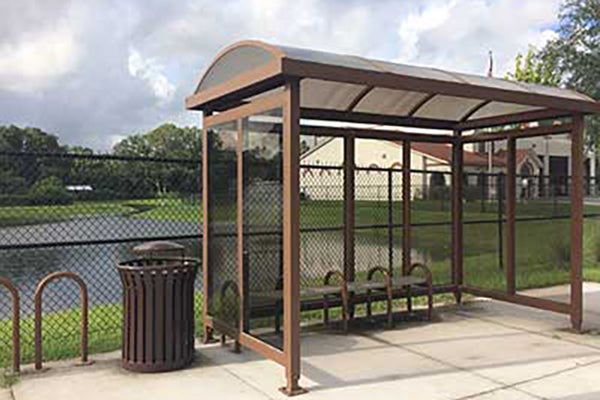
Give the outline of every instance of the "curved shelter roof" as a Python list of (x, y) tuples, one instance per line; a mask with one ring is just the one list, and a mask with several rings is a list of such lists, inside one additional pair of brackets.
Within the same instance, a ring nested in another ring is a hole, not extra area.
[(337, 54), (270, 44), (257, 41), (243, 41), (234, 44), (220, 52), (203, 75), (194, 93), (185, 101), (188, 109), (219, 110), (236, 105), (248, 98), (280, 86), (288, 79), (300, 79), (300, 99), (303, 117), (333, 119), (351, 114), (362, 116), (366, 122), (372, 114), (394, 121), (419, 122), (412, 125), (436, 128), (450, 128), (462, 123), (467, 128), (470, 121), (484, 121), (503, 116), (536, 115), (542, 116), (546, 114), (556, 116), (578, 113), (600, 113), (600, 103), (590, 97), (570, 90), (447, 71), (435, 68), (421, 67), (364, 58), (358, 56)]

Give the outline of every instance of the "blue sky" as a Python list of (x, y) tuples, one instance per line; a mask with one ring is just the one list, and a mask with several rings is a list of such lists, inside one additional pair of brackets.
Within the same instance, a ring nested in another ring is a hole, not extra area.
[(200, 124), (198, 114), (186, 112), (183, 106), (184, 99), (193, 89), (201, 73), (218, 50), (236, 40), (259, 39), (284, 44), (481, 74), (487, 72), (488, 50), (494, 51), (496, 76), (501, 76), (512, 67), (515, 54), (526, 51), (529, 44), (540, 46), (554, 34), (560, 0), (375, 0), (371, 1), (347, 0), (222, 0), (218, 1), (116, 0), (0, 0), (0, 123), (39, 127), (60, 137), (63, 143), (84, 145), (106, 151), (115, 142), (128, 134), (142, 132), (168, 120), (183, 125)]

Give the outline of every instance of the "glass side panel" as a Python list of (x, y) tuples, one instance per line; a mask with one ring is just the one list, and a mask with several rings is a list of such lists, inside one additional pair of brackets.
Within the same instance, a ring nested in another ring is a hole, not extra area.
[(208, 171), (209, 182), (208, 199), (209, 208), (207, 216), (209, 241), (208, 254), (208, 272), (209, 276), (208, 301), (208, 311), (215, 321), (227, 329), (237, 330), (239, 318), (238, 264), (237, 245), (237, 214), (236, 209), (237, 187), (236, 169), (237, 159), (236, 151), (237, 141), (237, 122), (230, 122), (209, 128), (208, 133), (209, 148)]
[[(571, 189), (570, 143), (567, 135), (554, 135), (537, 138), (521, 138), (516, 140), (516, 172), (515, 239), (515, 264), (516, 290), (521, 294), (569, 303), (569, 290), (567, 285), (570, 281), (571, 235), (571, 204), (570, 199)], [(561, 147), (565, 149), (561, 155), (556, 154)], [(545, 163), (544, 157), (546, 154), (550, 156)]]
[(463, 258), (464, 284), (489, 290), (506, 291), (506, 226), (505, 222), (506, 214), (506, 140), (466, 144), (463, 152), (464, 168), (462, 187), (463, 197)]
[[(426, 157), (411, 157), (411, 222), (411, 263), (424, 263), (432, 272), (434, 284), (448, 284), (452, 282), (451, 252), (452, 234), (451, 202), (452, 182), (450, 167), (443, 166), (436, 166), (432, 158)], [(424, 144), (425, 147), (434, 149), (445, 145)], [(415, 149), (421, 149), (422, 143), (412, 143)]]
[(280, 108), (243, 119), (243, 167), (244, 275), (245, 288), (244, 311), (244, 331), (277, 348), (282, 348), (282, 336), (280, 326), (282, 321), (283, 255), (283, 187), (282, 164), (282, 112)]

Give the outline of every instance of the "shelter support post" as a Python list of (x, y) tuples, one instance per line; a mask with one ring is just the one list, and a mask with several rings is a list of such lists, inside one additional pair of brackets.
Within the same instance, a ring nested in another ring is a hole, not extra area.
[[(202, 307), (203, 333), (203, 342), (206, 343), (214, 342), (213, 328), (209, 322), (208, 313), (208, 307), (210, 295), (209, 291), (210, 287), (209, 283), (211, 279), (209, 275), (209, 242), (210, 238), (208, 218), (209, 214), (209, 198), (208, 194), (209, 188), (209, 148), (210, 148), (208, 131), (206, 128), (202, 130), (202, 182), (203, 226), (202, 251), (203, 297)], [(211, 115), (211, 112), (205, 111), (202, 116), (205, 118)]]
[(510, 136), (507, 141), (507, 167), (506, 190), (506, 269), (505, 273), (506, 281), (506, 290), (508, 294), (513, 295), (516, 293), (516, 280), (515, 269), (516, 257), (515, 222), (516, 200), (516, 139)]
[(411, 165), (411, 142), (408, 140), (404, 140), (402, 147), (402, 157), (403, 161), (402, 170), (402, 214), (403, 218), (402, 223), (402, 273), (403, 276), (407, 275), (410, 267), (411, 259), (411, 214), (410, 210), (411, 204), (411, 177), (410, 173)]
[(300, 279), (299, 262), (300, 240), (299, 232), (300, 222), (299, 179), (300, 118), (299, 81), (295, 80), (287, 83), (285, 87), (283, 128), (284, 132), (283, 139), (283, 252), (284, 259), (283, 296), (284, 344), (284, 359), (286, 378), (286, 386), (280, 389), (287, 395), (297, 395), (305, 392), (299, 385), (301, 364), (300, 355)]
[[(355, 201), (355, 139), (354, 135), (344, 136), (344, 276), (347, 282), (353, 282), (355, 279), (355, 244), (354, 235)], [(350, 316), (354, 316), (354, 307), (350, 301)]]
[(570, 245), (571, 289), (570, 298), (571, 308), (571, 323), (574, 330), (580, 331), (582, 327), (583, 301), (582, 290), (582, 269), (583, 247), (583, 195), (584, 191), (583, 184), (583, 140), (584, 118), (581, 114), (573, 116), (573, 129), (571, 133), (571, 166), (572, 174), (570, 195), (571, 209), (571, 241)]
[[(452, 192), (451, 205), (451, 216), (452, 230), (451, 234), (452, 254), (452, 280), (455, 287), (455, 298), (457, 303), (461, 303), (461, 287), (463, 284), (463, 208), (462, 200), (463, 178), (463, 145), (461, 140), (455, 140), (452, 145), (452, 176), (451, 188)], [(461, 137), (461, 130), (456, 130), (453, 134), (457, 137)]]

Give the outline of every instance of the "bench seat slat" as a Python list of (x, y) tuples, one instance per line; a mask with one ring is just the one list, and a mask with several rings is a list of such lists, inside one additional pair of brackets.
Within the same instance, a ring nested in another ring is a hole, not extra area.
[(414, 285), (426, 284), (427, 282), (425, 278), (423, 278), (415, 276), (401, 276), (397, 277), (393, 277), (392, 280), (392, 285), (395, 287), (403, 286)]

